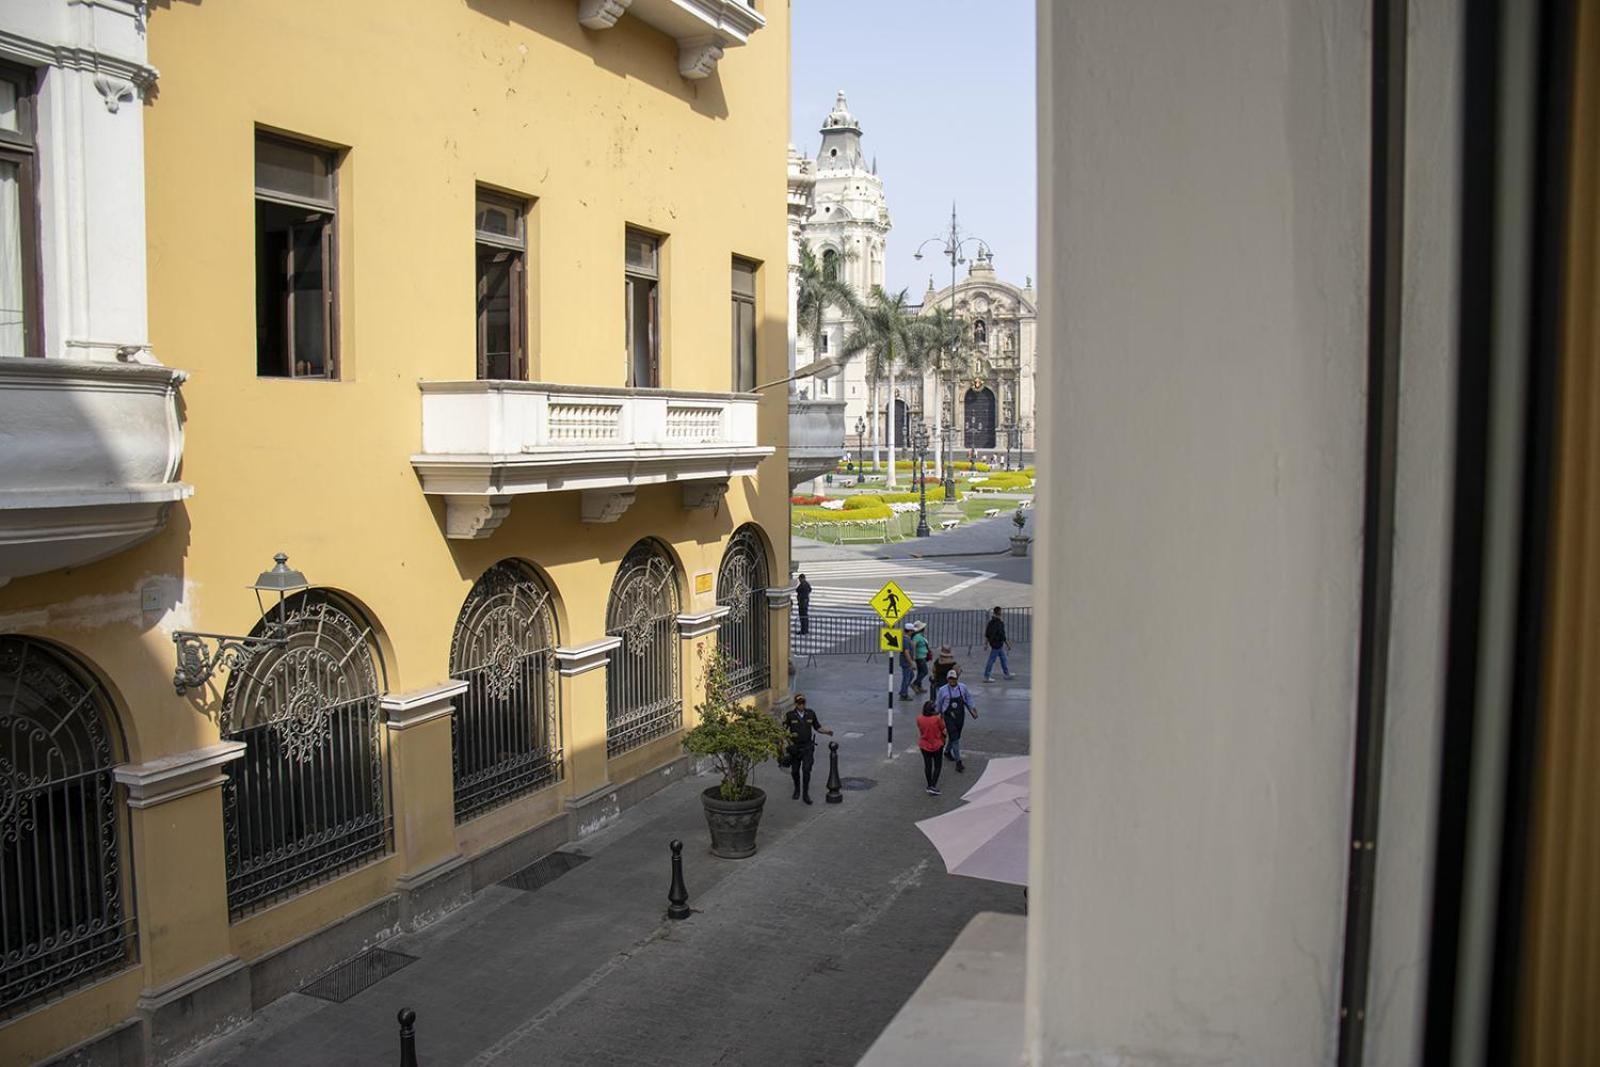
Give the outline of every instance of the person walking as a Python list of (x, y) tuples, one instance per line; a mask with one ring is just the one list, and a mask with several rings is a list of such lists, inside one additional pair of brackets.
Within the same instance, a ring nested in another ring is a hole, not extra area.
[(793, 706), (785, 715), (783, 723), (790, 734), (790, 766), (794, 784), (793, 799), (802, 799), (805, 804), (813, 804), (809, 794), (809, 787), (814, 763), (815, 745), (814, 734), (821, 733), (832, 736), (834, 731), (821, 725), (815, 713), (807, 706), (805, 696), (797, 694)]
[(947, 738), (945, 752), (946, 756), (955, 763), (957, 772), (964, 773), (964, 763), (961, 757), (960, 742), (966, 716), (970, 715), (974, 720), (978, 717), (969, 690), (960, 681), (959, 666), (949, 672), (945, 685), (937, 690), (935, 701), (936, 710), (943, 716)]
[(925, 683), (928, 679), (932, 654), (930, 644), (924, 633), (926, 626), (926, 622), (918, 621), (913, 625), (912, 654), (916, 667), (916, 674), (912, 689), (919, 694), (926, 692)]
[(983, 673), (983, 678), (986, 683), (993, 682), (992, 673), (995, 662), (999, 662), (1005, 679), (1010, 681), (1014, 677), (1009, 669), (1006, 653), (1011, 647), (1008, 640), (1001, 607), (996, 606), (986, 626), (985, 638), (990, 649)]
[(802, 571), (798, 576), (798, 583), (796, 587), (796, 597), (798, 609), (799, 625), (799, 633), (803, 635), (809, 633), (809, 606), (812, 588), (805, 575)]
[(911, 688), (916, 671), (916, 664), (913, 657), (914, 635), (913, 623), (908, 622), (903, 625), (901, 644), (898, 659), (901, 676), (899, 690), (899, 700), (909, 701)]
[(919, 747), (923, 760), (927, 795), (939, 796), (941, 791), (937, 787), (942, 765), (946, 734), (944, 719), (938, 711), (933, 700), (924, 701), (921, 712), (916, 720), (919, 733)]
[(950, 645), (942, 645), (937, 656), (933, 662), (931, 674), (932, 686), (936, 690), (944, 686), (949, 672), (957, 664)]

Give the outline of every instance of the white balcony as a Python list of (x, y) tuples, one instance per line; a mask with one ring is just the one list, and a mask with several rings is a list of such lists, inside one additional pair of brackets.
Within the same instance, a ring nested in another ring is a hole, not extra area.
[(845, 437), (845, 413), (846, 401), (809, 399), (791, 395), (788, 410), (788, 464), (790, 489), (834, 470), (843, 452)]
[(0, 358), (0, 527), (0, 581), (100, 560), (146, 539), (160, 529), (172, 504), (191, 495), (191, 487), (175, 479), (183, 447), (176, 397), (184, 372), (158, 365), (61, 359)]
[(580, 0), (578, 14), (579, 23), (590, 30), (607, 30), (626, 14), (674, 38), (679, 48), (679, 73), (687, 79), (698, 80), (709, 76), (727, 48), (744, 45), (754, 32), (765, 26), (765, 20), (750, 0)]
[(717, 507), (731, 478), (753, 475), (760, 461), (776, 450), (757, 443), (758, 396), (747, 394), (615, 389), (513, 381), (426, 381), (419, 384), (422, 394), (422, 451), (411, 458), (425, 493), (442, 496), (447, 502), (446, 536), (464, 539), (486, 538), (503, 520), (517, 495), (579, 491), (583, 522), (615, 522), (632, 502), (637, 486), (681, 482), (686, 509)]

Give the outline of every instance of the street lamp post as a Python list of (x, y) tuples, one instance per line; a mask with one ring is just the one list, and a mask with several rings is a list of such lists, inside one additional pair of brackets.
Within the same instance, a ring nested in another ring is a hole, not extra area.
[(919, 488), (919, 517), (915, 535), (920, 538), (932, 536), (927, 520), (926, 481), (926, 461), (929, 443), (929, 434), (925, 422), (919, 421), (913, 433), (913, 446), (916, 476)]
[[(928, 238), (921, 243), (914, 253), (914, 259), (920, 261), (923, 257), (923, 249), (930, 244), (939, 243), (941, 255), (948, 259), (951, 269), (951, 283), (949, 292), (950, 314), (954, 321), (956, 304), (957, 265), (967, 262), (962, 253), (965, 245), (976, 242), (980, 257), (991, 254), (986, 241), (974, 235), (963, 237), (959, 228), (955, 206), (953, 202), (949, 229), (947, 233)], [(946, 454), (941, 451), (938, 459), (945, 477), (947, 503), (953, 499), (953, 480), (949, 474), (949, 463), (954, 453)], [(941, 358), (936, 374), (940, 391), (944, 388), (949, 369)], [(942, 396), (936, 412), (935, 436), (943, 440)], [(951, 425), (955, 423), (955, 401), (953, 381), (951, 376)]]
[(856, 427), (856, 434), (858, 438), (858, 444), (856, 466), (858, 481), (864, 477), (864, 439), (867, 427), (864, 417), (858, 416)]

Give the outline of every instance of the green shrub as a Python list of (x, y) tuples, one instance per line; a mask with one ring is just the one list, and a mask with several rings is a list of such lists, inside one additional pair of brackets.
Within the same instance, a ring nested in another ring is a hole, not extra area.
[[(920, 493), (916, 491), (881, 494), (881, 501), (885, 504), (912, 502), (919, 502), (921, 498)], [(927, 500), (929, 504), (944, 502), (944, 491), (942, 486), (935, 488), (931, 484), (927, 490)], [(956, 495), (957, 502), (962, 498), (959, 490)]]
[(844, 505), (844, 510), (851, 511), (880, 508), (886, 503), (885, 497), (875, 494), (855, 494), (845, 498)]
[(884, 519), (889, 517), (894, 513), (885, 505), (881, 503), (874, 506), (843, 510), (836, 510), (817, 508), (792, 508), (791, 522), (795, 524), (806, 522), (829, 522)]
[(1031, 479), (1022, 473), (1011, 472), (991, 473), (988, 477), (974, 483), (973, 488), (1010, 490), (1015, 489), (1025, 489), (1029, 486)]
[(717, 649), (705, 666), (705, 699), (697, 708), (699, 722), (684, 735), (684, 747), (690, 752), (711, 757), (722, 776), (719, 792), (724, 801), (738, 801), (750, 798), (755, 792), (748, 782), (755, 766), (777, 756), (790, 739), (787, 729), (772, 715), (742, 703), (734, 696), (730, 676), (731, 664), (725, 651)]

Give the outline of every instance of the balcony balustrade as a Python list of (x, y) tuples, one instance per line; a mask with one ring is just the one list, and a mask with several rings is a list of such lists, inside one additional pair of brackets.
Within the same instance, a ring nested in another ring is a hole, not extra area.
[(712, 508), (719, 504), (731, 478), (753, 475), (760, 461), (776, 449), (757, 443), (757, 395), (657, 390), (635, 390), (514, 381), (422, 381), (422, 451), (411, 458), (426, 493), (446, 499), (446, 536), (462, 539), (486, 538), (503, 520), (517, 495), (575, 491), (581, 493), (581, 517), (587, 523), (615, 522), (632, 503), (637, 486), (681, 482), (685, 508)]

